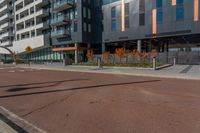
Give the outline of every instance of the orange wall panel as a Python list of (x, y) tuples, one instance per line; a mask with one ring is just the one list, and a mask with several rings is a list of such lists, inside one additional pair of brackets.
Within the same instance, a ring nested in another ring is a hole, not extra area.
[(172, 6), (176, 6), (176, 0), (172, 0)]
[(194, 20), (195, 22), (199, 21), (199, 0), (194, 0)]
[(121, 24), (121, 30), (122, 32), (125, 31), (125, 4), (124, 0), (121, 0), (121, 20), (122, 24), (121, 22), (122, 26)]
[(157, 11), (158, 10), (154, 9), (152, 11), (152, 32), (153, 34), (157, 34), (157, 18), (156, 20), (157, 16)]

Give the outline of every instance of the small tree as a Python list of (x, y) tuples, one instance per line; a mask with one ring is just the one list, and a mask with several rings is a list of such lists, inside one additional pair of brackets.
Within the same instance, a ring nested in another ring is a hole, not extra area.
[(93, 61), (94, 57), (95, 57), (93, 53), (93, 51), (88, 51), (87, 55), (86, 55), (88, 60), (91, 61)]
[(126, 52), (125, 48), (117, 48), (115, 51), (116, 55), (119, 57), (120, 61), (121, 64), (121, 59), (125, 57)]
[(108, 63), (111, 57), (111, 56), (110, 52), (104, 52), (103, 55), (102, 55), (104, 60)]
[(152, 50), (149, 54), (150, 59), (151, 58), (155, 58), (158, 54), (156, 50)]

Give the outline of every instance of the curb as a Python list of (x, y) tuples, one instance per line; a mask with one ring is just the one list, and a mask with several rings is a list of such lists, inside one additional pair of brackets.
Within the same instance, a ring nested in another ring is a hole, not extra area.
[(13, 124), (15, 124), (21, 128), (22, 130), (26, 130), (23, 132), (27, 133), (25, 132), (30, 133), (47, 133), (47, 132), (39, 128), (25, 120), (21, 118), (15, 114), (4, 108), (5, 107), (0, 106), (0, 113), (5, 117), (10, 120)]
[[(29, 68), (36, 69), (45, 70), (60, 71), (78, 72), (89, 73), (107, 74), (120, 75), (135, 76), (149, 77), (164, 78), (178, 79), (191, 80), (200, 80), (200, 78), (196, 77), (181, 76), (177, 75), (172, 76), (170, 75), (161, 75), (147, 74), (135, 73), (131, 73), (115, 72), (117, 71), (113, 72), (104, 72), (100, 71), (84, 70), (77, 70), (60, 68), (50, 68), (48, 67), (44, 68), (40, 67), (40, 68), (32, 66), (28, 67), (19, 66), (19, 67), (24, 68)], [(103, 70), (101, 69), (100, 69), (98, 70)]]

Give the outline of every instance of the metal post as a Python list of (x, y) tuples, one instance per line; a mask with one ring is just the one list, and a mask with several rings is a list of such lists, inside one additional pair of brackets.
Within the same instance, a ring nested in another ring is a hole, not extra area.
[(75, 43), (75, 49), (76, 47), (75, 54), (75, 64), (78, 64), (78, 45), (79, 44)]
[(98, 66), (99, 69), (102, 68), (101, 63), (101, 57), (99, 57), (97, 58)]
[(156, 70), (156, 57), (153, 57), (153, 70)]
[(137, 43), (137, 51), (140, 52), (142, 51), (142, 47), (141, 49), (142, 45), (141, 47), (142, 43), (141, 40), (138, 40)]
[(173, 62), (174, 67), (176, 64), (176, 57), (174, 57)]

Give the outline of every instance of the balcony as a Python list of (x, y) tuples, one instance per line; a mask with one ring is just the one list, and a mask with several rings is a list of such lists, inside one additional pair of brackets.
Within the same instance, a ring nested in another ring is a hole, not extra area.
[(54, 11), (60, 12), (61, 11), (66, 10), (71, 8), (75, 5), (74, 0), (61, 0), (63, 1), (56, 2), (54, 5)]
[(48, 21), (47, 21), (37, 24), (37, 27), (43, 29), (41, 30), (45, 30), (50, 28), (50, 24), (49, 23), (51, 22)]
[(7, 29), (14, 26), (14, 24), (10, 22), (7, 22), (5, 23), (1, 25), (0, 24), (0, 29), (6, 30)]
[(70, 18), (65, 16), (61, 16), (55, 19), (52, 19), (51, 21), (51, 25), (54, 26), (58, 26), (68, 24), (70, 23)]
[(0, 0), (0, 7), (5, 6), (3, 5), (7, 4), (13, 0)]
[(2, 15), (8, 12), (14, 8), (10, 5), (4, 5), (4, 6), (0, 8), (0, 15)]
[(6, 14), (0, 17), (0, 21), (1, 23), (6, 22), (10, 19), (12, 19), (14, 17), (13, 14), (9, 13), (6, 13)]
[(1, 41), (0, 46), (8, 47), (12, 46), (12, 42), (10, 41), (4, 41), (6, 42), (2, 42)]
[(7, 32), (5, 33), (0, 35), (0, 40), (5, 40), (14, 36), (15, 35), (11, 32)]
[(39, 14), (38, 17), (45, 17), (49, 16), (50, 13), (49, 10), (45, 9), (42, 9), (36, 12)]
[(64, 30), (59, 30), (51, 32), (51, 37), (56, 38), (60, 38), (70, 36), (70, 34), (69, 30), (63, 29)]
[(39, 0), (37, 1), (38, 3), (37, 7), (38, 6), (42, 7), (48, 5), (49, 4), (49, 0)]

